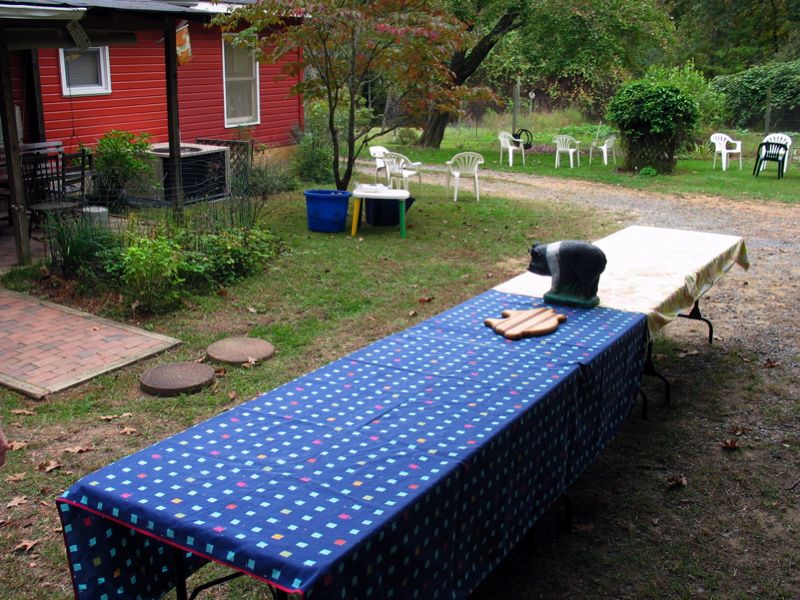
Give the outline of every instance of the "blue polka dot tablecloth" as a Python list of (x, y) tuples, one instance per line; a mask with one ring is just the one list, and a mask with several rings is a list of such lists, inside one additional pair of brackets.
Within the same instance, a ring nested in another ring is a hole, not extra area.
[(510, 342), (482, 324), (506, 309), (530, 308), (532, 299), (491, 290), (404, 331), (381, 340), (83, 478), (57, 499), (76, 597), (98, 599), (157, 599), (176, 585), (175, 555), (182, 556), (188, 574), (213, 560), (297, 595), (314, 599), (464, 598), (492, 571), (546, 510), (609, 442), (632, 407), (641, 376), (646, 346), (645, 315), (601, 308), (587, 310), (556, 307), (569, 318), (554, 334)]

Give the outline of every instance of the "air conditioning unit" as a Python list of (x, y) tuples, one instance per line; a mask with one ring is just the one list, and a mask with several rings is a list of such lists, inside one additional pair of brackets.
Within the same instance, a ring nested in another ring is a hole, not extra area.
[[(181, 167), (184, 198), (185, 202), (197, 202), (217, 199), (225, 197), (229, 194), (230, 161), (230, 152), (228, 147), (189, 143), (182, 143), (180, 147), (181, 153)], [(162, 201), (169, 197), (166, 191), (169, 185), (169, 178), (172, 162), (169, 156), (169, 143), (164, 143), (151, 144), (150, 149), (157, 185), (153, 186), (152, 194), (147, 194), (153, 199)]]

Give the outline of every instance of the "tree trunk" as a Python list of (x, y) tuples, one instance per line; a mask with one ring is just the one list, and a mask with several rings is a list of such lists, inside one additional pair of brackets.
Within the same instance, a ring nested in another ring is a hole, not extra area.
[(420, 141), (421, 146), (427, 148), (439, 148), (441, 143), (447, 126), (450, 121), (451, 114), (446, 112), (433, 112), (428, 120)]

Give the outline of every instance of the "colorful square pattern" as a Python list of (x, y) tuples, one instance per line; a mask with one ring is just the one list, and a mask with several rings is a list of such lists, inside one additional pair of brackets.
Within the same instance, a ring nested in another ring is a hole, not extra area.
[(490, 291), (407, 330), (388, 337), (83, 478), (57, 499), (77, 598), (159, 598), (175, 585), (174, 548), (182, 549), (189, 574), (211, 559), (312, 599), (465, 598), (608, 443), (631, 408), (640, 379), (646, 346), (645, 316), (602, 308), (565, 310), (569, 319), (550, 336), (509, 342), (482, 324), (505, 309), (530, 308), (530, 298)]

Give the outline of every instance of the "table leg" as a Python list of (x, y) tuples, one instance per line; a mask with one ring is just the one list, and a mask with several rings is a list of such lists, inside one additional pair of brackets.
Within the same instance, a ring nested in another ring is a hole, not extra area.
[(178, 548), (173, 548), (173, 555), (175, 566), (175, 588), (177, 600), (188, 600), (188, 598), (184, 560), (184, 551)]
[(710, 320), (702, 315), (699, 306), (699, 300), (696, 300), (691, 310), (688, 314), (678, 314), (677, 316), (693, 320), (698, 320), (704, 322), (708, 327), (708, 343), (713, 344), (713, 325)]
[(354, 198), (354, 204), (352, 220), (351, 232), (351, 236), (356, 236), (358, 227), (360, 219), (361, 198)]
[(398, 204), (400, 213), (399, 218), (400, 218), (401, 238), (406, 239), (406, 200), (398, 200)]
[(653, 376), (661, 380), (664, 384), (664, 390), (665, 404), (669, 405), (671, 401), (671, 391), (669, 382), (664, 375), (663, 375), (656, 370), (653, 360), (653, 342), (651, 339), (648, 343), (645, 363), (643, 369), (643, 375)]

